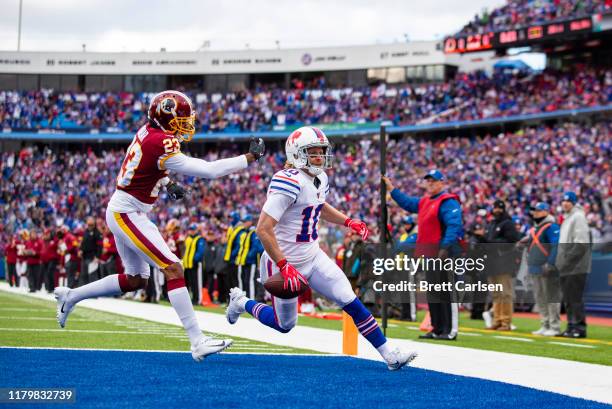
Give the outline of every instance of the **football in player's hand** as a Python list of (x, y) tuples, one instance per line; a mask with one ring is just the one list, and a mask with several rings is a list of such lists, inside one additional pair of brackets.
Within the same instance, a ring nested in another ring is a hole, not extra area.
[(290, 290), (290, 288), (284, 289), (284, 278), (280, 273), (276, 273), (268, 278), (265, 282), (264, 287), (269, 293), (276, 297), (284, 299), (289, 299), (297, 297), (305, 292), (308, 288), (308, 286), (302, 283), (299, 290), (295, 292)]

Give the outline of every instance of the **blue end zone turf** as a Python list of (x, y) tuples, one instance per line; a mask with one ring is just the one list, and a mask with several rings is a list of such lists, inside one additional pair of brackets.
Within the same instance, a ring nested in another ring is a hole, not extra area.
[[(49, 404), (53, 408), (65, 407), (76, 408), (214, 408), (336, 408), (349, 409), (385, 407), (394, 408), (465, 408), (475, 409), (536, 407), (541, 408), (611, 408), (606, 405), (513, 385), (413, 368), (390, 373), (382, 363), (344, 357), (236, 355), (224, 354), (210, 357), (200, 364), (194, 363), (189, 354), (133, 352), (56, 350), (0, 349), (0, 387), (53, 387), (76, 388), (77, 403), (68, 405)], [(12, 404), (4, 407), (42, 407), (38, 404), (16, 405)]]

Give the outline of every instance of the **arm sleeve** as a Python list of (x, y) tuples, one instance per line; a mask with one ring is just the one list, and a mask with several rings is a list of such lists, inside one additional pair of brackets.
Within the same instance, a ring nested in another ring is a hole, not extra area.
[(221, 159), (216, 161), (210, 162), (187, 156), (181, 153), (179, 153), (167, 158), (163, 164), (162, 169), (168, 169), (185, 175), (213, 179), (229, 174), (247, 167), (248, 163), (245, 155), (231, 158)]
[(273, 218), (278, 222), (284, 213), (294, 201), (293, 197), (280, 193), (270, 193), (262, 209), (264, 212)]
[(547, 230), (546, 233), (551, 244), (551, 251), (547, 260), (547, 264), (554, 265), (556, 260), (558, 249), (560, 234), (560, 227), (557, 223), (553, 223)]
[(403, 193), (398, 189), (396, 188), (391, 191), (391, 196), (396, 203), (403, 209), (409, 212), (414, 213), (418, 213), (418, 205), (420, 198), (416, 197), (412, 197)]
[(198, 262), (203, 260), (205, 245), (205, 240), (201, 238), (201, 239), (198, 240), (194, 257), (194, 261)]
[(455, 244), (463, 237), (464, 230), (463, 232), (462, 212), (461, 207), (458, 201), (454, 199), (447, 199), (440, 206), (440, 212), (441, 220), (445, 228), (444, 235), (441, 241), (441, 246), (446, 247), (450, 245)]

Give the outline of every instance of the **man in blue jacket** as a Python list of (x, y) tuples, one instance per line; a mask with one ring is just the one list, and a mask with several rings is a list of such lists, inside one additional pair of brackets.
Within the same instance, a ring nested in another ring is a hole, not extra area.
[[(426, 193), (423, 197), (415, 197), (409, 196), (396, 189), (389, 178), (382, 177), (394, 201), (402, 208), (411, 213), (418, 213), (418, 221), (419, 227), (415, 246), (414, 257), (440, 258), (445, 259), (449, 256), (459, 252), (459, 245), (464, 236), (464, 232), (461, 207), (458, 196), (445, 191), (446, 185), (444, 175), (438, 170), (432, 169), (424, 177)], [(419, 337), (426, 339), (455, 340), (458, 332), (458, 305), (451, 300), (450, 294), (434, 294), (427, 292), (432, 327), (432, 331)], [(431, 271), (427, 269), (426, 274), (427, 283), (432, 284), (454, 282), (454, 278), (445, 271)]]
[(528, 271), (534, 286), (534, 294), (541, 320), (541, 328), (533, 333), (534, 335), (555, 336), (560, 335), (560, 308), (561, 297), (560, 276), (555, 266), (560, 232), (560, 227), (550, 213), (550, 206), (546, 203), (540, 202), (535, 205), (531, 212), (534, 224), (526, 238), (520, 242), (527, 247), (527, 259)]

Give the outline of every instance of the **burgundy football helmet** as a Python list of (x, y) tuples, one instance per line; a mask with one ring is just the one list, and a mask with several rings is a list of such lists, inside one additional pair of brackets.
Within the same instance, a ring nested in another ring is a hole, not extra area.
[(180, 92), (172, 90), (168, 90), (159, 93), (152, 98), (148, 111), (148, 118), (151, 123), (165, 132), (176, 136), (182, 141), (190, 141), (193, 137), (195, 133), (195, 112), (190, 98), (184, 94)]

